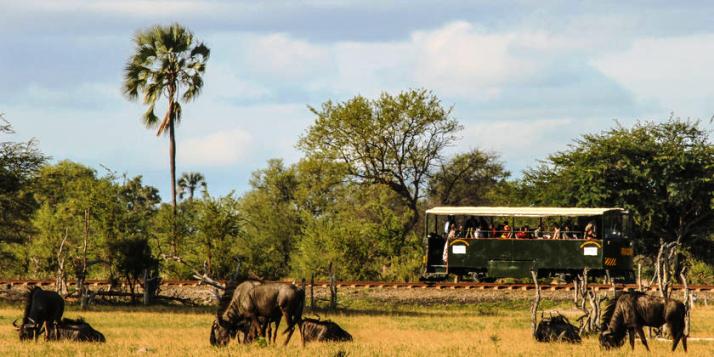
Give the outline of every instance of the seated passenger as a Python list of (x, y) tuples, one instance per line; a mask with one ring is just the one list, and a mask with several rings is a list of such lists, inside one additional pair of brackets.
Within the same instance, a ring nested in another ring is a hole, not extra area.
[(597, 235), (595, 229), (595, 224), (592, 220), (586, 226), (584, 232), (584, 239), (588, 239), (588, 240), (597, 238)]
[(489, 229), (488, 238), (496, 238), (497, 236), (497, 226), (496, 228), (493, 224), (489, 225)]
[(569, 225), (567, 224), (565, 225), (564, 225), (562, 230), (561, 233), (561, 238), (563, 239), (567, 239), (576, 238), (576, 237), (573, 233)]
[(503, 231), (501, 238), (508, 239), (513, 238), (513, 234), (512, 229), (508, 223), (506, 222), (504, 222)]
[(533, 238), (540, 239), (544, 238), (543, 237), (543, 229), (542, 225), (539, 225), (533, 232)]
[(457, 230), (456, 233), (456, 237), (459, 238), (465, 238), (466, 236), (466, 232), (463, 226), (464, 225), (459, 225)]
[(525, 226), (521, 227), (521, 229), (515, 234), (516, 238), (521, 239), (526, 239), (530, 238), (530, 235), (529, 228), (526, 224)]
[(561, 232), (560, 228), (558, 224), (554, 224), (553, 232), (552, 233), (550, 239), (561, 239)]

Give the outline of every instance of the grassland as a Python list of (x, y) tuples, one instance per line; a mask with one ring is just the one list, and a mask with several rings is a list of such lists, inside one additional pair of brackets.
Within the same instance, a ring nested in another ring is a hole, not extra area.
[[(350, 356), (521, 356), (590, 356), (595, 355), (618, 356), (648, 356), (671, 355), (668, 342), (650, 341), (652, 352), (647, 354), (639, 341), (633, 354), (628, 348), (613, 352), (600, 351), (595, 338), (586, 339), (582, 345), (544, 344), (534, 342), (531, 336), (527, 301), (512, 301), (475, 304), (421, 307), (413, 305), (378, 305), (373, 303), (355, 302), (341, 313), (321, 315), (337, 322), (353, 334), (355, 342), (335, 344), (310, 343), (304, 348), (300, 347), (299, 338), (293, 338), (289, 346), (242, 346), (233, 344), (221, 349), (211, 347), (208, 342), (209, 327), (212, 320), (211, 308), (129, 307), (94, 307), (92, 311), (80, 312), (70, 305), (64, 316), (71, 317), (82, 316), (107, 337), (107, 344), (84, 344), (64, 342), (19, 342), (11, 322), (22, 314), (19, 306), (0, 306), (0, 356), (32, 355), (37, 356), (106, 356), (147, 355), (164, 356), (243, 355), (271, 356), (275, 355), (330, 356), (344, 351)], [(714, 337), (714, 307), (698, 307), (693, 314), (692, 337)], [(689, 356), (714, 356), (714, 342), (691, 341)], [(546, 308), (553, 308), (572, 316), (576, 313), (566, 304), (558, 306), (546, 303)]]

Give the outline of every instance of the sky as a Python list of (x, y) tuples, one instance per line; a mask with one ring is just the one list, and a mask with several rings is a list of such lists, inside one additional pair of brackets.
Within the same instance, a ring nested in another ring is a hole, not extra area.
[(144, 127), (140, 119), (145, 107), (122, 96), (123, 67), (133, 50), (132, 35), (152, 25), (180, 22), (211, 48), (203, 91), (197, 100), (183, 106), (183, 119), (177, 131), (177, 172), (198, 171), (205, 174), (211, 194), (247, 191), (250, 174), (275, 157), (293, 164), (303, 155), (294, 146), (315, 118), (308, 108), (329, 100), (342, 101), (358, 95), (374, 98), (382, 92), (396, 93), (413, 87), (430, 89), (464, 126), (458, 142), (447, 150), (447, 156), (476, 148), (497, 153), (515, 177), (550, 154), (564, 149), (582, 134), (603, 131), (619, 123), (627, 126), (639, 120), (662, 121), (672, 116), (701, 120), (707, 129), (714, 114), (714, 3), (702, 1), (354, 1), (158, 1), (0, 0), (0, 111), (16, 130), (13, 141), (36, 139), (40, 149), (55, 161), (69, 159), (96, 168), (101, 175), (103, 167), (132, 176), (143, 175), (145, 183), (159, 188), (165, 201), (169, 199), (168, 139)]

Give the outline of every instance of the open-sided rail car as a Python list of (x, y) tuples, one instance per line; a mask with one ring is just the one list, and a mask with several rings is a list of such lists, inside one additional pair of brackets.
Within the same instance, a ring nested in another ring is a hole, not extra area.
[[(426, 253), (424, 259), (425, 266), (423, 280), (436, 280), (445, 278), (448, 274), (471, 277), (482, 280), (508, 277), (527, 278), (532, 270), (537, 271), (539, 276), (551, 276), (560, 275), (570, 279), (587, 267), (590, 276), (607, 275), (614, 279), (630, 281), (634, 278), (632, 266), (634, 252), (629, 235), (627, 210), (619, 208), (567, 208), (545, 207), (436, 207), (425, 211), (425, 237)], [(567, 238), (554, 239), (553, 227), (560, 227), (561, 234)], [(452, 226), (464, 227), (458, 235), (451, 232), (451, 238), (447, 240)], [(586, 233), (584, 228), (589, 226), (591, 233)]]

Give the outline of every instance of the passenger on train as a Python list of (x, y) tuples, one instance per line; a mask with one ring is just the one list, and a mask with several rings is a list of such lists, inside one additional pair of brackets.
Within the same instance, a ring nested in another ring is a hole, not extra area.
[(533, 232), (533, 238), (540, 239), (544, 238), (543, 237), (543, 229), (542, 224), (539, 224)]
[(551, 235), (550, 239), (561, 239), (561, 231), (560, 227), (557, 223), (553, 225), (553, 231)]
[(590, 221), (586, 226), (584, 232), (584, 239), (595, 239), (598, 237), (597, 236), (595, 228), (595, 223), (594, 221)]
[(511, 227), (508, 223), (507, 221), (504, 221), (501, 238), (508, 239), (513, 238), (513, 232)]
[(531, 238), (530, 236), (529, 227), (526, 225), (524, 225), (519, 231), (515, 233), (516, 238), (521, 239), (527, 239)]

